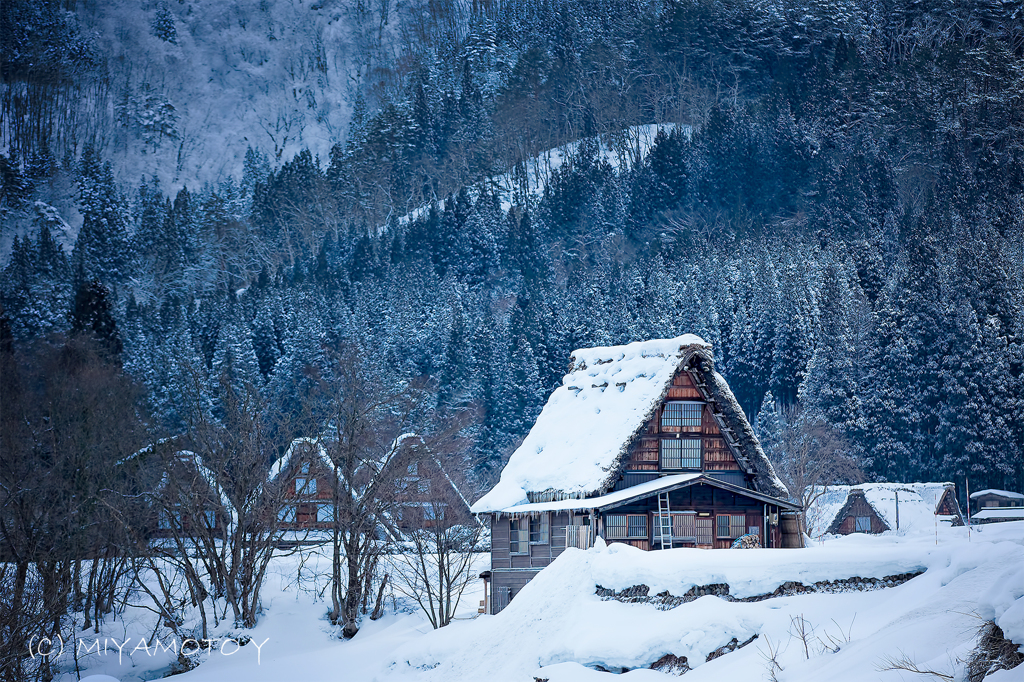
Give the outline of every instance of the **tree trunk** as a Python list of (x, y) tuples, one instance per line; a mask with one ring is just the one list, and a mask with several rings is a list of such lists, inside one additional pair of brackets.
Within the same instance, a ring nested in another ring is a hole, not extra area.
[(389, 579), (389, 575), (385, 573), (379, 587), (374, 608), (371, 614), (370, 619), (375, 621), (383, 616), (383, 602), (384, 592)]

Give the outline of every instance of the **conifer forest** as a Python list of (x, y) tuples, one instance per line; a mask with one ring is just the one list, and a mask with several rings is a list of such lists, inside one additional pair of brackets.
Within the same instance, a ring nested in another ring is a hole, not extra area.
[[(0, 302), (5, 404), (2, 441), (9, 453), (24, 447), (26, 414), (52, 419), (61, 402), (110, 385), (119, 400), (95, 427), (106, 431), (91, 456), (115, 460), (189, 429), (198, 408), (230, 428), (231, 400), (251, 398), (279, 442), (335, 427), (325, 386), (345, 372), (341, 356), (355, 357), (376, 386), (417, 386), (420, 428), (461, 420), (465, 467), (480, 488), (492, 482), (563, 376), (573, 349), (695, 333), (713, 344), (716, 364), (769, 449), (788, 420), (805, 419), (831, 431), (868, 481), (944, 481), (1011, 490), (1024, 488), (1024, 4), (1007, 0), (274, 0), (143, 0), (103, 3), (69, 0), (5, 0), (0, 7)], [(236, 83), (238, 71), (250, 74), (251, 91)]]

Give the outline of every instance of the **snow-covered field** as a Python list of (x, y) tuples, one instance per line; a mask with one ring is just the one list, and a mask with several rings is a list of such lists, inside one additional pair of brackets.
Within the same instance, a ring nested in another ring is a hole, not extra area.
[[(227, 656), (221, 651), (198, 655), (202, 665), (180, 677), (183, 682), (238, 680), (475, 680), (531, 682), (536, 678), (557, 682), (673, 679), (648, 667), (667, 653), (686, 658), (691, 670), (684, 675), (687, 682), (773, 679), (842, 681), (924, 679), (929, 677), (883, 668), (896, 659), (963, 680), (963, 661), (974, 646), (983, 621), (994, 619), (1013, 642), (1024, 643), (1024, 521), (977, 527), (968, 539), (966, 528), (941, 528), (938, 534), (855, 536), (828, 539), (804, 550), (761, 549), (709, 551), (682, 549), (648, 553), (621, 545), (584, 551), (568, 550), (516, 596), (500, 615), (474, 617), (482, 588), (465, 596), (461, 609), (464, 619), (435, 632), (419, 613), (392, 613), (376, 623), (367, 621), (353, 641), (338, 641), (324, 617), (325, 605), (310, 591), (296, 589), (298, 564), (293, 558), (280, 559), (265, 592), (267, 611), (251, 635), (259, 650), (252, 643)], [(921, 570), (925, 573), (896, 587), (877, 590), (778, 597), (755, 602), (728, 601), (709, 595), (664, 611), (651, 604), (602, 600), (596, 593), (597, 585), (616, 591), (643, 583), (653, 595), (665, 590), (678, 597), (694, 586), (725, 582), (737, 598), (768, 593), (786, 582), (880, 577)], [(116, 656), (85, 656), (82, 672), (110, 674), (125, 682), (162, 675), (156, 660), (140, 652), (118, 664)], [(740, 643), (757, 634), (751, 644), (706, 663), (708, 654), (736, 638)], [(993, 682), (1024, 681), (1023, 666), (987, 677)], [(621, 678), (597, 668), (619, 671), (630, 668)]]

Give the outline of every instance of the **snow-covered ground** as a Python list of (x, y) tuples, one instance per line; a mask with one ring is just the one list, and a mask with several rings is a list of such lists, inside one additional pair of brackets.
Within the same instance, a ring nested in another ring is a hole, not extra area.
[[(280, 559), (265, 592), (267, 611), (251, 635), (259, 650), (251, 643), (230, 656), (217, 651), (199, 656), (203, 663), (180, 678), (183, 682), (238, 680), (458, 680), (584, 682), (621, 679), (598, 669), (623, 670), (626, 680), (673, 679), (648, 667), (667, 653), (686, 658), (691, 670), (684, 675), (687, 682), (771, 679), (772, 668), (778, 680), (899, 680), (925, 677), (883, 668), (898, 658), (963, 680), (963, 660), (976, 643), (978, 628), (993, 618), (1012, 641), (1024, 644), (1024, 521), (976, 527), (969, 540), (966, 528), (940, 528), (938, 533), (862, 535), (828, 539), (804, 550), (761, 549), (707, 551), (683, 549), (647, 553), (621, 545), (584, 551), (568, 550), (518, 594), (502, 614), (474, 618), (482, 586), (465, 596), (460, 613), (466, 618), (434, 632), (419, 613), (392, 613), (378, 622), (367, 622), (352, 641), (339, 641), (324, 618), (325, 606), (310, 590), (296, 590), (298, 565), (294, 558)], [(680, 597), (692, 586), (727, 583), (734, 598), (765, 594), (788, 581), (813, 582), (854, 577), (880, 577), (921, 570), (925, 573), (896, 587), (866, 591), (807, 594), (740, 603), (708, 595), (670, 609), (602, 599), (595, 593), (598, 586), (618, 591), (639, 584)], [(122, 680), (150, 679), (161, 672), (141, 651), (118, 666), (116, 657), (91, 655), (83, 660), (84, 672), (112, 674)], [(757, 634), (752, 644), (706, 662), (708, 654), (736, 638), (740, 643)], [(1024, 681), (1024, 666), (988, 677), (994, 682)]]

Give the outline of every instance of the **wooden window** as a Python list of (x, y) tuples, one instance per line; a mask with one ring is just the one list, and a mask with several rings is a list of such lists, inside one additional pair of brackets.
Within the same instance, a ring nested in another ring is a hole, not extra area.
[(521, 519), (512, 519), (510, 522), (510, 536), (509, 553), (512, 555), (524, 555), (529, 554), (529, 536), (528, 521)]
[(647, 514), (615, 514), (605, 516), (606, 533), (607, 539), (648, 539), (647, 523), (648, 519)]
[(739, 537), (745, 533), (746, 529), (746, 516), (741, 514), (739, 515), (717, 515), (717, 528), (716, 537), (720, 539), (734, 539)]
[(871, 532), (871, 521), (870, 517), (864, 516), (855, 517), (855, 532)]
[(701, 469), (701, 440), (696, 438), (687, 438), (677, 439), (667, 438), (661, 440), (661, 469)]
[(529, 540), (530, 544), (547, 544), (549, 540), (549, 519), (547, 513), (543, 513), (536, 517), (531, 517), (529, 521)]
[(204, 523), (206, 527), (211, 529), (216, 527), (217, 515), (215, 511), (208, 510), (203, 512)]
[(295, 479), (295, 487), (296, 495), (315, 495), (317, 488), (317, 480), (314, 478), (306, 478), (300, 477)]
[(422, 495), (426, 495), (430, 494), (430, 479), (420, 479), (417, 483), (417, 487), (418, 493)]
[(418, 462), (412, 462), (407, 467), (407, 474), (411, 476), (418, 476)]
[(509, 587), (505, 586), (497, 586), (493, 588), (492, 596), (493, 602), (492, 607), (492, 611), (496, 613), (505, 608), (509, 603), (511, 599), (511, 592)]
[(306, 475), (310, 474), (310, 466), (309, 462), (303, 462), (300, 467), (300, 473)]
[(702, 403), (672, 401), (665, 404), (662, 412), (661, 421), (662, 429), (669, 428), (676, 430), (680, 427), (701, 427), (702, 407)]
[(320, 504), (317, 508), (317, 521), (326, 523), (334, 521), (334, 511), (333, 504)]
[(278, 521), (286, 523), (294, 523), (296, 520), (297, 507), (293, 505), (287, 505), (280, 510), (278, 514)]

